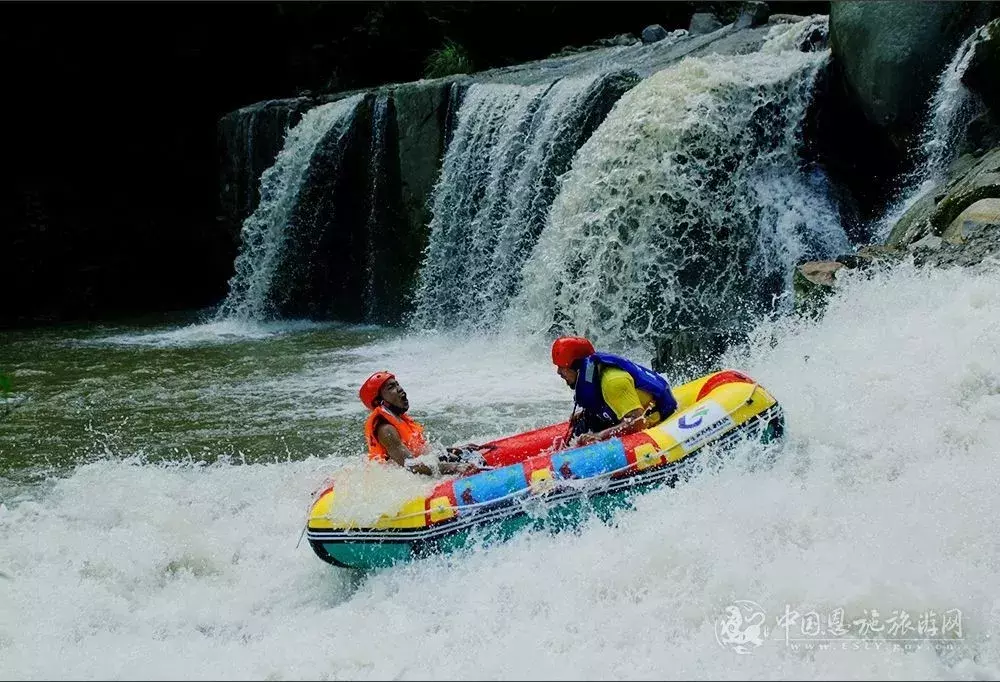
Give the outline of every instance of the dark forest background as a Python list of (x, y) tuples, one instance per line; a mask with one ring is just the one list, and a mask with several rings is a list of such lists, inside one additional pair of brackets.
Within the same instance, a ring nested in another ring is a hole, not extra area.
[[(669, 30), (686, 27), (695, 11), (713, 11), (725, 21), (734, 19), (741, 3), (617, 2), (315, 2), (273, 3), (210, 2), (0, 3), (0, 43), (4, 179), (0, 179), (0, 259), (5, 285), (0, 292), (0, 326), (92, 319), (212, 305), (224, 297), (236, 248), (231, 237), (217, 227), (219, 176), (216, 125), (221, 115), (255, 101), (360, 88), (421, 79), (429, 57), (450, 39), (465, 49), (476, 71), (546, 57), (566, 46), (583, 45), (622, 33), (638, 34), (654, 22)], [(828, 12), (828, 2), (771, 3), (774, 12)]]

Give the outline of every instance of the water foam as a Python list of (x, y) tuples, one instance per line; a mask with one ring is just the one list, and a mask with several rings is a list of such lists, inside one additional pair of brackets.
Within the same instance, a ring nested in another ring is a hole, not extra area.
[[(748, 371), (781, 400), (788, 416), (788, 438), (769, 467), (755, 466), (761, 451), (745, 447), (728, 466), (681, 486), (647, 493), (611, 527), (593, 521), (578, 533), (522, 535), (499, 547), (421, 561), (364, 577), (325, 565), (304, 545), (295, 547), (310, 495), (324, 478), (320, 460), (249, 466), (153, 466), (113, 461), (95, 462), (37, 488), (5, 488), (0, 514), (0, 675), (6, 678), (299, 679), (473, 678), (784, 679), (996, 679), (1000, 674), (996, 627), (1000, 621), (1000, 551), (990, 524), (1000, 513), (995, 445), (1000, 436), (1000, 279), (996, 272), (919, 271), (906, 264), (892, 271), (848, 275), (819, 322), (784, 320), (760, 324), (746, 346), (730, 351), (724, 363)], [(719, 645), (716, 631), (727, 606), (740, 599), (759, 603), (772, 625), (787, 605), (800, 612), (844, 609), (849, 623), (876, 608), (884, 624), (894, 611), (961, 610), (963, 633), (947, 651), (892, 652), (850, 634), (837, 639), (849, 647), (807, 652), (786, 647), (780, 627), (746, 656)], [(443, 385), (448, 356), (430, 353), (432, 341), (402, 338), (397, 359), (425, 350), (410, 386)], [(475, 385), (488, 385), (496, 365), (454, 362)], [(547, 389), (526, 374), (525, 400), (548, 399)], [(357, 353), (367, 370), (388, 342)], [(525, 349), (539, 367), (545, 364), (544, 347)], [(423, 402), (445, 404), (445, 388)]]
[(596, 132), (579, 150), (553, 204), (544, 231), (522, 273), (522, 290), (509, 309), (509, 323), (527, 333), (555, 327), (589, 336), (597, 342), (640, 345), (666, 330), (738, 328), (747, 316), (746, 309), (771, 304), (771, 296), (789, 290), (791, 267), (802, 258), (833, 255), (850, 247), (821, 175), (800, 172), (801, 125), (811, 98), (815, 76), (829, 58), (829, 52), (778, 51), (787, 35), (799, 35), (802, 28), (792, 25), (774, 35), (775, 49), (746, 55), (690, 57), (647, 78), (623, 96)]

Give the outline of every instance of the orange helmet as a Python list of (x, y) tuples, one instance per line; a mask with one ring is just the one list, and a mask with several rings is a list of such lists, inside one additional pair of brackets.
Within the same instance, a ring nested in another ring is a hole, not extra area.
[(394, 378), (393, 374), (387, 371), (379, 371), (374, 373), (366, 379), (359, 389), (359, 397), (362, 403), (369, 409), (374, 409), (382, 386), (390, 379)]
[(572, 336), (565, 336), (556, 339), (553, 343), (551, 349), (552, 361), (557, 367), (571, 369), (574, 363), (595, 353), (595, 349), (591, 342), (585, 338)]

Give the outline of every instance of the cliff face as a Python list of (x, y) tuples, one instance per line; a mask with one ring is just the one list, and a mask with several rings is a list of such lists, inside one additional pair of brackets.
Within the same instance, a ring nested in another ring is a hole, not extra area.
[(884, 129), (897, 148), (904, 152), (919, 128), (926, 104), (935, 87), (936, 78), (963, 39), (975, 28), (985, 23), (996, 9), (989, 3), (933, 2), (915, 3), (889, 1), (885, 2), (831, 2), (830, 17), (831, 46), (848, 91), (869, 121)]

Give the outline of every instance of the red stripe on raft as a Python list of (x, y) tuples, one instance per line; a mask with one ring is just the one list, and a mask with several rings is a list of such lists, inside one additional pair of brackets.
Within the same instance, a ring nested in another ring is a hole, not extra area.
[(756, 383), (750, 377), (736, 370), (725, 370), (715, 374), (708, 379), (704, 384), (697, 395), (695, 402), (699, 401), (718, 387), (725, 384), (734, 382), (751, 384)]
[(533, 456), (552, 446), (554, 442), (559, 441), (568, 433), (569, 421), (547, 426), (527, 432), (495, 440), (488, 443), (493, 448), (481, 451), (486, 462), (490, 466), (499, 467), (522, 462), (529, 457)]

